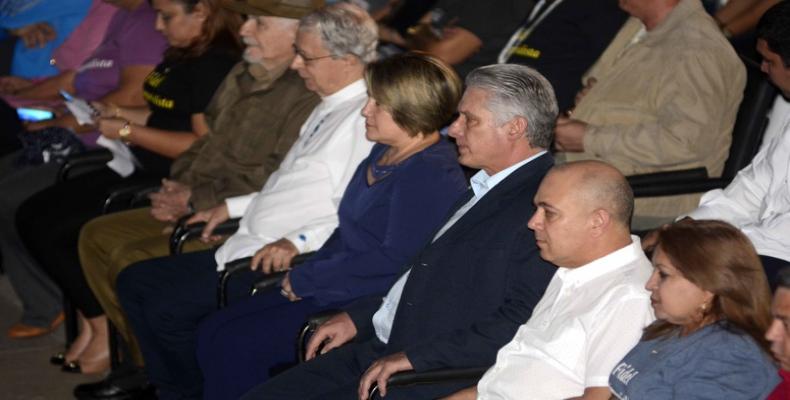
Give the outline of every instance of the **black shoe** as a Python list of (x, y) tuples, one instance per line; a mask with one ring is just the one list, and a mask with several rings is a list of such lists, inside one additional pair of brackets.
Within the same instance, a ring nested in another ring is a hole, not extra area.
[(50, 357), (49, 362), (53, 365), (64, 365), (65, 361), (65, 353), (63, 352), (59, 352)]
[(78, 374), (82, 372), (81, 369), (80, 365), (78, 361), (65, 362), (65, 359), (64, 362), (61, 367), (61, 371), (71, 373), (76, 373)]
[(75, 387), (73, 393), (75, 397), (81, 400), (141, 400), (156, 399), (155, 388), (148, 383), (144, 373), (139, 370), (121, 372), (119, 373), (111, 374), (104, 380), (92, 383), (81, 384)]
[[(140, 387), (124, 388), (114, 384), (102, 381), (96, 383), (79, 385), (75, 390), (75, 396), (80, 400), (150, 400), (157, 399), (155, 389), (152, 385), (148, 384)], [(91, 385), (97, 385), (89, 393), (85, 393), (81, 396), (76, 393), (80, 389), (85, 390), (85, 386)]]

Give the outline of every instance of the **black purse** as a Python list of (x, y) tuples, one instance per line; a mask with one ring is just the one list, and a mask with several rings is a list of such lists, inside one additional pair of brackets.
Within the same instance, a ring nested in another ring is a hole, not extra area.
[(67, 129), (58, 127), (51, 127), (31, 132), (24, 131), (18, 135), (23, 147), (18, 158), (15, 161), (15, 165), (19, 166), (32, 165), (38, 165), (46, 163), (61, 163), (70, 155), (83, 152), (86, 148), (83, 142), (71, 131)]

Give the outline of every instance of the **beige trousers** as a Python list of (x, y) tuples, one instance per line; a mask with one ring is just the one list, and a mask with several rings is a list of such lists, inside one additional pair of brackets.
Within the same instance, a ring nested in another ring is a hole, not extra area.
[[(82, 228), (79, 240), (79, 253), (83, 271), (87, 281), (106, 314), (116, 327), (128, 345), (135, 364), (142, 366), (143, 360), (137, 343), (131, 331), (116, 294), (116, 278), (121, 271), (131, 264), (148, 259), (169, 255), (168, 239), (170, 234), (163, 231), (168, 228), (169, 224), (155, 220), (150, 214), (150, 208), (141, 208), (110, 214), (93, 219)], [(188, 242), (184, 247), (185, 252), (207, 249), (212, 247), (197, 240)]]

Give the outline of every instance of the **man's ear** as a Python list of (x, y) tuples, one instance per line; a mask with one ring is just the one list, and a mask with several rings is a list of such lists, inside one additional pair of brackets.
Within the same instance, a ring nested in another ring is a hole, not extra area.
[(521, 116), (517, 116), (512, 119), (506, 123), (507, 125), (507, 134), (509, 139), (514, 141), (519, 139), (525, 135), (528, 127), (528, 123), (527, 119)]
[(599, 236), (607, 231), (612, 222), (612, 218), (608, 211), (602, 208), (594, 209), (590, 216), (590, 226), (592, 230), (592, 234), (595, 236)]

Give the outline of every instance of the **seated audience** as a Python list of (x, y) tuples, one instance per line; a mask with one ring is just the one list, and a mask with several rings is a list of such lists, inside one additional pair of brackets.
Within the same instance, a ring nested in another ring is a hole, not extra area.
[[(293, 45), (299, 21), (294, 16), (280, 17), (266, 5), (253, 7), (242, 9), (249, 17), (239, 30), (246, 47), (243, 61), (236, 65), (221, 84), (205, 111), (208, 133), (195, 141), (192, 146), (174, 161), (169, 177), (158, 192), (151, 195), (152, 206), (114, 213), (93, 219), (84, 226), (80, 234), (79, 245), (80, 260), (85, 277), (105, 313), (124, 338), (137, 365), (142, 366), (143, 362), (135, 338), (130, 332), (115, 292), (116, 277), (121, 270), (136, 262), (169, 254), (168, 239), (172, 222), (193, 210), (200, 211), (215, 207), (227, 198), (246, 194), (261, 188), (271, 174), (277, 169), (286, 153), (298, 136), (300, 128), (319, 100), (317, 95), (307, 89), (296, 71), (287, 69), (294, 57)], [(94, 385), (78, 389), (95, 391), (115, 382), (127, 391), (145, 384), (145, 379), (117, 381), (113, 376), (101, 387)], [(202, 250), (214, 245), (191, 240), (184, 247), (184, 251)], [(311, 8), (304, 8), (302, 14), (310, 13)]]
[(649, 295), (643, 286), (650, 273), (650, 263), (642, 251), (638, 237), (629, 235), (629, 224), (633, 206), (633, 194), (624, 177), (615, 168), (600, 162), (586, 161), (561, 165), (551, 170), (541, 184), (534, 200), (537, 210), (530, 220), (529, 227), (533, 229), (541, 257), (560, 267), (529, 319), (521, 326), (513, 339), (498, 352), (496, 364), (487, 371), (476, 387), (458, 393), (448, 399), (565, 399), (569, 398), (609, 400), (610, 395), (607, 384), (611, 370), (621, 358), (638, 341), (643, 328), (654, 320), (649, 301)]
[[(100, 45), (86, 61), (76, 69), (62, 72), (31, 87), (25, 89), (24, 93), (17, 93), (18, 97), (38, 99), (59, 99), (61, 89), (88, 101), (100, 101), (135, 107), (145, 105), (145, 101), (142, 95), (142, 82), (162, 59), (162, 52), (168, 47), (164, 37), (155, 31), (156, 11), (150, 6), (148, 1), (138, 0), (120, 0), (114, 3), (119, 9), (110, 21), (110, 25)], [(59, 113), (55, 118), (26, 124), (26, 130), (31, 131), (52, 127), (66, 128), (79, 133), (94, 132), (96, 127), (92, 125), (80, 125), (74, 116), (67, 112)], [(81, 139), (91, 146), (96, 138), (90, 134)]]
[(474, 1), (439, 0), (420, 20), (418, 24), (409, 28), (405, 37), (397, 31), (384, 25), (380, 26), (380, 36), (382, 41), (392, 43), (407, 49), (424, 51), (454, 66), (459, 75), (463, 77), (475, 68), (496, 62), (497, 55), (512, 33), (527, 16), (534, 5), (534, 1), (500, 0), (482, 2)]
[(612, 371), (609, 381), (614, 396), (619, 399), (764, 399), (779, 381), (764, 335), (770, 323), (770, 291), (753, 246), (745, 236), (732, 226), (724, 222), (707, 220), (696, 221), (688, 220), (666, 226), (659, 231), (653, 257), (654, 271), (647, 284), (657, 321), (646, 328), (641, 340)]
[[(264, 293), (222, 311), (201, 323), (198, 341), (198, 357), (204, 377), (204, 399), (235, 399), (271, 376), (271, 369), (283, 364), (296, 364), (296, 356), (290, 344), (293, 339), (287, 332), (297, 332), (309, 315), (327, 309), (337, 308), (359, 297), (381, 294), (392, 284), (401, 268), (426, 240), (466, 188), (464, 176), (458, 164), (454, 147), (437, 132), (449, 122), (461, 95), (462, 84), (451, 67), (431, 57), (406, 53), (368, 65), (365, 75), (370, 98), (363, 111), (366, 122), (366, 137), (377, 143), (366, 160), (360, 164), (346, 190), (338, 210), (339, 225), (317, 254), (285, 275), (281, 293)], [(265, 273), (268, 266), (262, 255), (253, 259), (253, 268), (262, 261)]]
[(766, 339), (771, 342), (771, 351), (775, 359), (778, 361), (780, 369), (779, 374), (781, 381), (774, 390), (767, 398), (767, 400), (786, 400), (790, 399), (790, 285), (790, 268), (786, 268), (777, 273), (777, 287), (771, 308), (773, 319), (765, 335)]
[[(195, 214), (191, 221), (208, 221), (203, 233), (205, 241), (211, 239), (214, 226), (230, 217), (242, 217), (239, 229), (218, 249), (153, 259), (131, 265), (118, 275), (116, 286), (118, 297), (143, 354), (148, 377), (157, 388), (161, 399), (192, 398), (200, 395), (201, 374), (195, 356), (196, 331), (199, 322), (216, 309), (217, 270), (222, 270), (227, 262), (252, 255), (264, 246), (263, 252), (276, 259), (271, 263), (277, 268), (281, 267), (285, 256), (316, 250), (326, 241), (338, 224), (337, 207), (357, 166), (370, 152), (372, 145), (363, 135), (365, 124), (361, 111), (368, 99), (363, 75), (366, 64), (375, 59), (376, 25), (364, 11), (347, 3), (339, 3), (310, 13), (301, 19), (294, 44), (295, 57), (291, 65), (302, 77), (307, 88), (322, 97), (321, 103), (314, 109), (302, 127), (298, 138), (281, 163), (279, 169), (270, 175), (260, 192), (228, 198), (221, 205)], [(232, 280), (228, 290), (230, 300), (249, 296), (249, 289), (258, 275), (249, 270)], [(311, 5), (298, 7), (304, 14)], [(292, 15), (285, 9), (282, 15)]]
[[(698, 0), (621, 2), (621, 7), (632, 16), (585, 77), (586, 85), (570, 118), (560, 118), (557, 124), (555, 144), (563, 160), (596, 159), (606, 161), (627, 175), (688, 168), (705, 167), (709, 176), (720, 176), (728, 152), (732, 129), (745, 84), (745, 67)], [(698, 200), (698, 194), (636, 199), (633, 227), (639, 229), (654, 227), (692, 209)]]
[[(142, 92), (144, 79), (161, 60), (166, 45), (165, 38), (155, 30), (156, 13), (145, 0), (121, 2), (101, 44), (89, 59), (76, 71), (65, 72), (46, 81), (54, 85), (48, 88), (51, 96), (57, 96), (58, 88), (65, 88), (85, 100), (99, 100), (120, 105), (137, 106), (145, 104)], [(17, 165), (22, 152), (7, 154), (0, 161), (0, 219), (0, 250), (3, 266), (12, 285), (23, 306), (23, 313), (20, 321), (12, 326), (6, 334), (12, 338), (23, 338), (43, 335), (55, 328), (63, 319), (61, 312), (62, 296), (58, 287), (42, 269), (21, 241), (14, 223), (14, 217), (19, 206), (33, 194), (54, 184), (60, 165), (53, 162), (40, 165)], [(29, 125), (29, 129), (54, 126), (71, 127), (77, 122), (69, 115)], [(48, 227), (68, 214), (56, 215), (55, 219), (46, 222)], [(15, 131), (1, 131), (0, 135), (11, 135)], [(53, 197), (52, 201), (61, 201), (62, 197)], [(74, 248), (70, 246), (67, 252), (73, 252)]]
[[(786, 194), (790, 188), (787, 181), (790, 170), (790, 108), (785, 101), (777, 100), (761, 149), (750, 164), (742, 170), (726, 188), (709, 191), (702, 198), (697, 208), (686, 215), (694, 219), (718, 219), (726, 221), (739, 228), (752, 242), (761, 258), (771, 287), (775, 287), (775, 274), (783, 267), (790, 265), (790, 199)], [(786, 98), (790, 98), (790, 2), (781, 2), (767, 11), (760, 21), (757, 30), (757, 49), (763, 58), (762, 69)]]
[(98, 108), (112, 117), (100, 117), (98, 125), (104, 138), (121, 139), (129, 144), (140, 170), (128, 176), (108, 166), (55, 185), (36, 194), (20, 205), (17, 215), (17, 228), (26, 246), (44, 269), (51, 275), (82, 314), (81, 333), (64, 355), (64, 370), (92, 373), (103, 371), (109, 367), (107, 324), (101, 308), (84, 279), (79, 262), (77, 242), (80, 227), (91, 218), (100, 215), (105, 197), (114, 185), (139, 179), (164, 176), (169, 166), (169, 158), (182, 152), (199, 137), (207, 133), (203, 111), (227, 72), (238, 60), (241, 46), (237, 36), (240, 16), (220, 8), (218, 0), (153, 0), (153, 7), (159, 15), (156, 26), (170, 44), (164, 59), (144, 81), (143, 94), (148, 103), (148, 107), (132, 109), (103, 106)]
[(499, 53), (498, 62), (502, 63), (506, 62), (527, 65), (540, 71), (551, 83), (554, 88), (560, 110), (570, 110), (573, 106), (575, 96), (581, 86), (582, 75), (588, 70), (609, 44), (628, 16), (618, 5), (618, 1), (612, 0), (595, 1), (579, 0), (540, 0), (535, 6), (524, 22), (513, 34), (510, 40)]
[[(356, 302), (321, 326), (309, 341), (307, 352), (308, 361), (282, 373), (247, 393), (245, 399), (357, 398), (364, 399), (371, 384), (377, 381), (388, 399), (436, 398), (458, 390), (463, 385), (458, 383), (406, 387), (390, 390), (383, 383), (394, 373), (408, 370), (423, 371), (441, 368), (487, 366), (492, 364), (497, 350), (513, 336), (519, 324), (528, 319), (555, 271), (554, 267), (540, 259), (532, 231), (527, 228), (527, 220), (535, 209), (531, 202), (540, 181), (554, 162), (545, 149), (550, 144), (557, 106), (550, 84), (536, 71), (524, 66), (505, 64), (479, 68), (467, 76), (465, 92), (458, 107), (459, 115), (448, 131), (457, 141), (462, 165), (481, 169), (471, 180), (472, 187), (446, 217), (441, 227), (404, 267), (404, 272), (389, 290), (385, 298), (372, 297)], [(318, 346), (323, 343), (322, 355), (317, 356)]]

